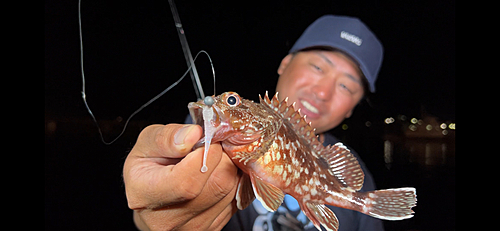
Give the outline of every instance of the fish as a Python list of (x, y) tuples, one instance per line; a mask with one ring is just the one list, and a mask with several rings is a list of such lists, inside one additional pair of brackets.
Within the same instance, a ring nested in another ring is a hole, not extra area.
[(333, 145), (324, 146), (320, 143), (313, 127), (306, 121), (306, 117), (300, 115), (300, 110), (295, 110), (295, 104), (288, 105), (287, 98), (279, 102), (277, 93), (270, 99), (266, 91), (264, 98), (259, 95), (260, 104), (243, 98), (235, 92), (226, 92), (217, 96), (210, 96), (209, 105), (205, 104), (206, 100), (188, 103), (188, 106), (193, 122), (203, 127), (206, 134), (197, 142), (196, 148), (211, 142), (220, 142), (224, 151), (242, 172), (235, 197), (238, 209), (245, 209), (256, 197), (268, 211), (276, 211), (283, 201), (285, 193), (297, 199), (301, 209), (319, 231), (322, 225), (326, 230), (338, 230), (340, 224), (334, 213), (326, 205), (335, 206), (357, 211), (380, 219), (391, 220), (399, 220), (411, 218), (414, 214), (412, 208), (416, 206), (416, 188), (409, 187), (360, 192), (364, 182), (364, 174), (356, 158), (345, 145), (339, 142)]

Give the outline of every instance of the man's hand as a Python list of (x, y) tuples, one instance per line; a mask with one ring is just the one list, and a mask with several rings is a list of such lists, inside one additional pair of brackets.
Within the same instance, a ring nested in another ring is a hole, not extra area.
[(125, 161), (123, 172), (127, 199), (129, 207), (134, 210), (134, 220), (138, 228), (142, 230), (168, 230), (175, 229), (198, 230), (221, 230), (237, 210), (234, 200), (239, 178), (237, 168), (223, 151), (220, 144), (211, 144), (207, 160), (208, 171), (203, 174), (200, 170), (202, 166), (203, 147), (191, 152), (193, 146), (202, 136), (202, 127), (195, 125), (167, 124), (169, 125), (151, 125), (142, 131), (135, 145)]

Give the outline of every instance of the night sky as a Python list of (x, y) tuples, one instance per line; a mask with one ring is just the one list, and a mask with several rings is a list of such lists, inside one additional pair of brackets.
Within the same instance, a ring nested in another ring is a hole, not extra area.
[[(348, 15), (358, 17), (370, 27), (382, 42), (385, 49), (385, 56), (376, 86), (377, 90), (371, 101), (371, 105), (378, 113), (389, 116), (400, 114), (419, 117), (422, 111), (444, 120), (455, 120), (455, 2), (437, 1), (314, 1), (306, 3), (302, 1), (268, 1), (264, 4), (212, 1), (180, 1), (176, 3), (193, 56), (200, 50), (207, 50), (213, 61), (217, 80), (216, 87), (217, 94), (227, 91), (236, 91), (245, 98), (254, 99), (267, 90), (273, 93), (278, 75), (276, 71), (281, 60), (308, 25), (324, 14)], [(84, 1), (82, 3), (82, 21), (85, 74), (87, 82), (87, 100), (98, 119), (114, 119), (120, 116), (126, 118), (141, 105), (174, 82), (185, 72), (187, 67), (173, 20), (168, 1), (137, 1), (132, 4), (119, 1)], [(45, 112), (49, 117), (78, 117), (87, 116), (81, 100), (81, 80), (77, 6), (77, 1), (45, 1)], [(181, 120), (188, 113), (186, 104), (197, 99), (189, 76), (179, 85), (145, 110), (137, 115), (137, 119), (144, 119), (164, 123)], [(208, 59), (202, 56), (196, 63), (206, 94), (213, 94), (212, 76)], [(183, 111), (173, 116), (172, 111)]]

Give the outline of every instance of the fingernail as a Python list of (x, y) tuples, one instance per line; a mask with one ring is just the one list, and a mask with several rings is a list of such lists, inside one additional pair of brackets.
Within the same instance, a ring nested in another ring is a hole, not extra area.
[(174, 136), (174, 144), (176, 145), (180, 145), (184, 144), (184, 140), (188, 133), (191, 131), (194, 126), (190, 125), (185, 125), (185, 126), (178, 130)]

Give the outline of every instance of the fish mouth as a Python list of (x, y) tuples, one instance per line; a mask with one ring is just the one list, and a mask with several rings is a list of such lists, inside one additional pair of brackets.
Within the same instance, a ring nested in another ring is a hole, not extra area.
[(204, 127), (203, 116), (203, 108), (205, 105), (201, 99), (200, 101), (196, 102), (191, 102), (188, 104), (188, 108), (192, 119), (193, 123), (201, 126)]
[[(201, 126), (204, 128), (203, 108), (206, 107), (206, 106), (202, 100), (196, 102), (192, 102), (188, 104), (188, 107), (193, 123)], [(221, 114), (219, 108), (212, 104), (211, 108), (213, 111), (213, 118), (211, 119), (212, 125), (217, 128), (220, 124), (220, 119), (221, 121), (220, 114)]]
[(220, 119), (219, 112), (218, 108), (214, 105), (211, 106), (210, 109), (213, 110), (213, 117), (209, 119), (208, 123), (205, 123), (203, 113), (204, 108), (208, 106), (205, 105), (203, 100), (201, 100), (197, 102), (192, 102), (188, 104), (188, 107), (193, 123), (201, 126), (203, 130), (203, 135), (198, 142), (194, 145), (193, 150), (198, 148), (204, 146), (206, 141), (205, 137), (207, 136), (207, 129), (212, 133), (210, 138), (212, 142), (217, 142), (217, 140), (213, 138), (216, 134), (220, 124)]

